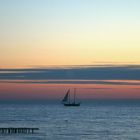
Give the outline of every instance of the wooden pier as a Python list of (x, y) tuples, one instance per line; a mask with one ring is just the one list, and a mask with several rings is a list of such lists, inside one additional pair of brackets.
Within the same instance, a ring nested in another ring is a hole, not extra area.
[(19, 133), (26, 134), (30, 134), (33, 133), (31, 134), (35, 133), (36, 130), (39, 130), (39, 128), (22, 128), (24, 127), (16, 128), (11, 127), (7, 128), (0, 128), (0, 134), (21, 134)]

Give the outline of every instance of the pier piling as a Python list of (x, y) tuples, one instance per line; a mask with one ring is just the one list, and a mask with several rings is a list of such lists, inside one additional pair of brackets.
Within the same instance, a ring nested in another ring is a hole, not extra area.
[(16, 128), (10, 127), (8, 128), (0, 128), (0, 134), (21, 134), (19, 133), (27, 134), (31, 134), (29, 133), (33, 134), (36, 130), (39, 130), (39, 128)]

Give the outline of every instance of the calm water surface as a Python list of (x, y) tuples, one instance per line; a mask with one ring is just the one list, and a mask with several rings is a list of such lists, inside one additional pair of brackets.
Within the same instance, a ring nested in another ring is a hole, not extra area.
[(140, 140), (140, 101), (136, 100), (137, 101), (112, 101), (100, 101), (96, 100), (96, 101), (85, 102), (79, 107), (65, 107), (58, 103), (37, 103), (39, 102), (33, 103), (24, 104), (14, 103), (0, 103), (0, 127), (37, 127), (41, 129), (34, 134), (11, 134), (13, 135), (0, 134), (0, 140), (59, 140)]

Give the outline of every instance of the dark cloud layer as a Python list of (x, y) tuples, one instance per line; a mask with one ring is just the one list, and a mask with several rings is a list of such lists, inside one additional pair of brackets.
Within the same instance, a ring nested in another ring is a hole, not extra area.
[(0, 69), (0, 80), (46, 80), (50, 79), (55, 80), (62, 80), (60, 79), (67, 80), (140, 80), (140, 65), (136, 65), (118, 66), (107, 66), (103, 65), (105, 66), (90, 66), (72, 67), (46, 68), (41, 68), (15, 69)]

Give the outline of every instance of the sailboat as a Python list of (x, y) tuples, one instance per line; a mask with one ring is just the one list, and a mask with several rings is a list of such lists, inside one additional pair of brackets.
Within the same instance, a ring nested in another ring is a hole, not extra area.
[(70, 88), (65, 95), (62, 101), (62, 104), (65, 106), (80, 106), (80, 102), (76, 102), (76, 89), (74, 89), (74, 98), (73, 102), (71, 102), (70, 95)]

